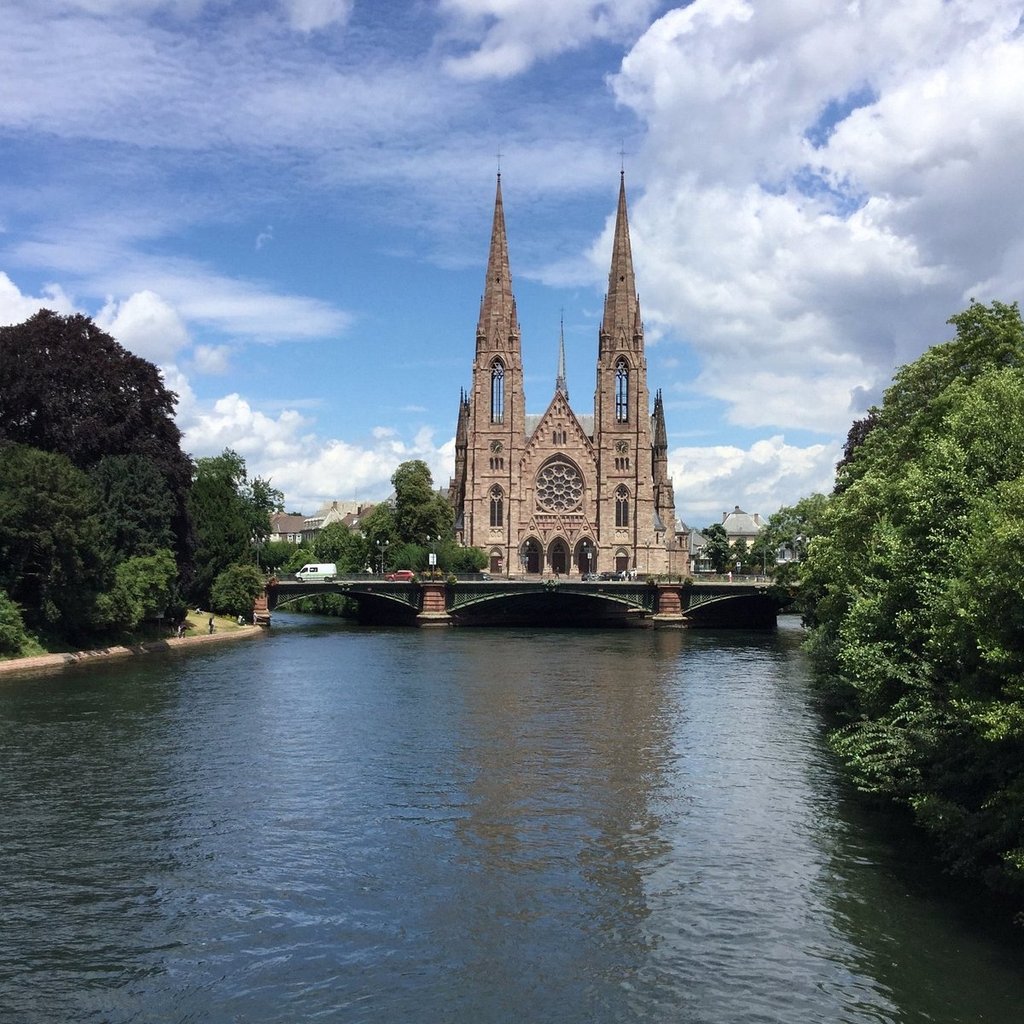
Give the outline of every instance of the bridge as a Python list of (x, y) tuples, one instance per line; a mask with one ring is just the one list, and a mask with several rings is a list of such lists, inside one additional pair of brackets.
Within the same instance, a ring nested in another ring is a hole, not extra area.
[(291, 578), (272, 579), (267, 585), (265, 605), (257, 608), (257, 620), (269, 626), (271, 611), (300, 599), (332, 593), (353, 601), (358, 619), (366, 623), (429, 626), (563, 625), (617, 627), (631, 626), (650, 627), (675, 626), (774, 629), (777, 614), (790, 597), (764, 577), (677, 578), (673, 581), (623, 580), (593, 581), (570, 577), (423, 579), (410, 582), (388, 581), (379, 577), (351, 576), (328, 582), (306, 582)]

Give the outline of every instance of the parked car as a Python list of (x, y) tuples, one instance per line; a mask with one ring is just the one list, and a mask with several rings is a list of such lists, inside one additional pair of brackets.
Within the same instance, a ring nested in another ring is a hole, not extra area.
[(624, 580), (628, 577), (626, 571), (606, 571), (601, 573), (599, 578), (603, 581)]
[(593, 582), (600, 581), (601, 575), (597, 573), (588, 573), (583, 576), (583, 581), (588, 582)]
[(385, 580), (390, 581), (399, 581), (408, 582), (414, 580), (415, 574), (412, 570), (406, 569), (399, 569), (385, 575)]

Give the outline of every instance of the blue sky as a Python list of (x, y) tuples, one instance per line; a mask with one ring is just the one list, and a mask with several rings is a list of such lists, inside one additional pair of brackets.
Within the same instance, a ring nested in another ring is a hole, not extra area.
[(324, 499), (381, 499), (399, 461), (424, 458), (441, 484), (450, 476), (459, 388), (468, 385), (499, 157), (530, 411), (543, 411), (553, 392), (560, 318), (564, 318), (570, 396), (577, 412), (591, 411), (598, 318), (607, 277), (619, 168), (625, 166), (637, 278), (647, 330), (649, 386), (663, 389), (678, 512), (690, 524), (703, 527), (737, 504), (764, 515), (815, 490), (827, 490), (849, 423), (880, 397), (895, 368), (951, 335), (945, 321), (971, 299), (1017, 301), (1024, 290), (1024, 117), (1024, 0), (697, 0), (689, 4), (637, 0), (7, 0), (0, 8), (0, 323), (20, 322), (41, 306), (91, 315), (129, 349), (158, 363), (175, 392), (186, 449), (197, 458), (230, 446), (286, 493), (288, 508), (311, 513)]

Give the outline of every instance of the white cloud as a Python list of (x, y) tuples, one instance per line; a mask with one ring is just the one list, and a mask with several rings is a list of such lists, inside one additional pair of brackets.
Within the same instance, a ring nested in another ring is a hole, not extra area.
[(813, 445), (802, 448), (787, 444), (781, 434), (755, 442), (748, 450), (733, 446), (679, 447), (669, 453), (670, 471), (674, 477), (677, 514), (691, 526), (699, 529), (721, 520), (721, 514), (738, 504), (747, 512), (760, 514), (765, 518), (783, 506), (791, 505), (810, 493), (830, 493), (834, 480), (834, 467), (841, 454), (839, 446)]
[(23, 294), (6, 273), (0, 270), (0, 325), (20, 324), (44, 307), (65, 315), (74, 312), (74, 304), (59, 285), (46, 285), (40, 298)]
[(188, 332), (177, 312), (159, 295), (148, 289), (133, 294), (121, 302), (110, 299), (94, 319), (98, 325), (134, 354), (156, 363), (173, 361), (180, 351), (190, 344)]
[(471, 52), (447, 58), (444, 66), (453, 76), (466, 79), (507, 78), (525, 71), (536, 61), (569, 50), (577, 49), (597, 39), (622, 41), (629, 38), (645, 25), (658, 0), (479, 0), (440, 0), (440, 10), (451, 18), (453, 35)]
[(227, 373), (230, 367), (230, 350), (227, 346), (219, 345), (196, 345), (193, 354), (193, 365), (198, 372), (208, 375), (223, 375)]
[[(698, 0), (655, 21), (625, 59), (613, 83), (617, 97), (645, 120), (647, 133), (641, 160), (645, 190), (631, 209), (638, 277), (644, 282), (644, 311), (657, 334), (685, 338), (699, 354), (703, 390), (730, 403), (730, 421), (751, 426), (805, 427), (837, 435), (879, 394), (896, 366), (950, 336), (944, 321), (970, 298), (1014, 300), (1024, 291), (1024, 209), (1009, 201), (1024, 158), (1024, 127), (1015, 100), (1024, 90), (1024, 39), (1018, 29), (1022, 5), (1008, 0), (908, 0), (904, 3), (783, 0), (765, 6), (736, 0)], [(606, 257), (609, 228), (591, 256), (597, 266)]]
[(281, 0), (281, 4), (293, 28), (299, 31), (306, 32), (321, 30), (333, 25), (344, 25), (351, 12), (353, 0)]

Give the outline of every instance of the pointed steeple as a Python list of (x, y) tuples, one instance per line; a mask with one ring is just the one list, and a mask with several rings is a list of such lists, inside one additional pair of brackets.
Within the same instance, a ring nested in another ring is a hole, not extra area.
[(668, 447), (661, 388), (657, 390), (652, 418), (653, 448), (656, 454), (666, 452)]
[(620, 184), (608, 288), (601, 331), (603, 349), (607, 343), (614, 348), (620, 347), (623, 339), (628, 346), (633, 347), (634, 338), (642, 337), (642, 322), (639, 312), (639, 301), (636, 291), (628, 223), (626, 196), (624, 182), (624, 172), (620, 172)]
[(501, 177), (499, 172), (497, 179), (496, 195), (484, 293), (482, 298), (477, 331), (478, 345), (488, 347), (497, 343), (504, 346), (510, 336), (517, 332), (515, 302), (513, 297), (501, 187)]
[(558, 365), (555, 388), (556, 392), (561, 392), (568, 401), (568, 394), (566, 378), (565, 350), (564, 345), (564, 320), (560, 320), (560, 333)]
[(456, 447), (465, 448), (468, 442), (469, 401), (465, 394), (464, 389), (460, 389), (459, 409), (456, 434)]

